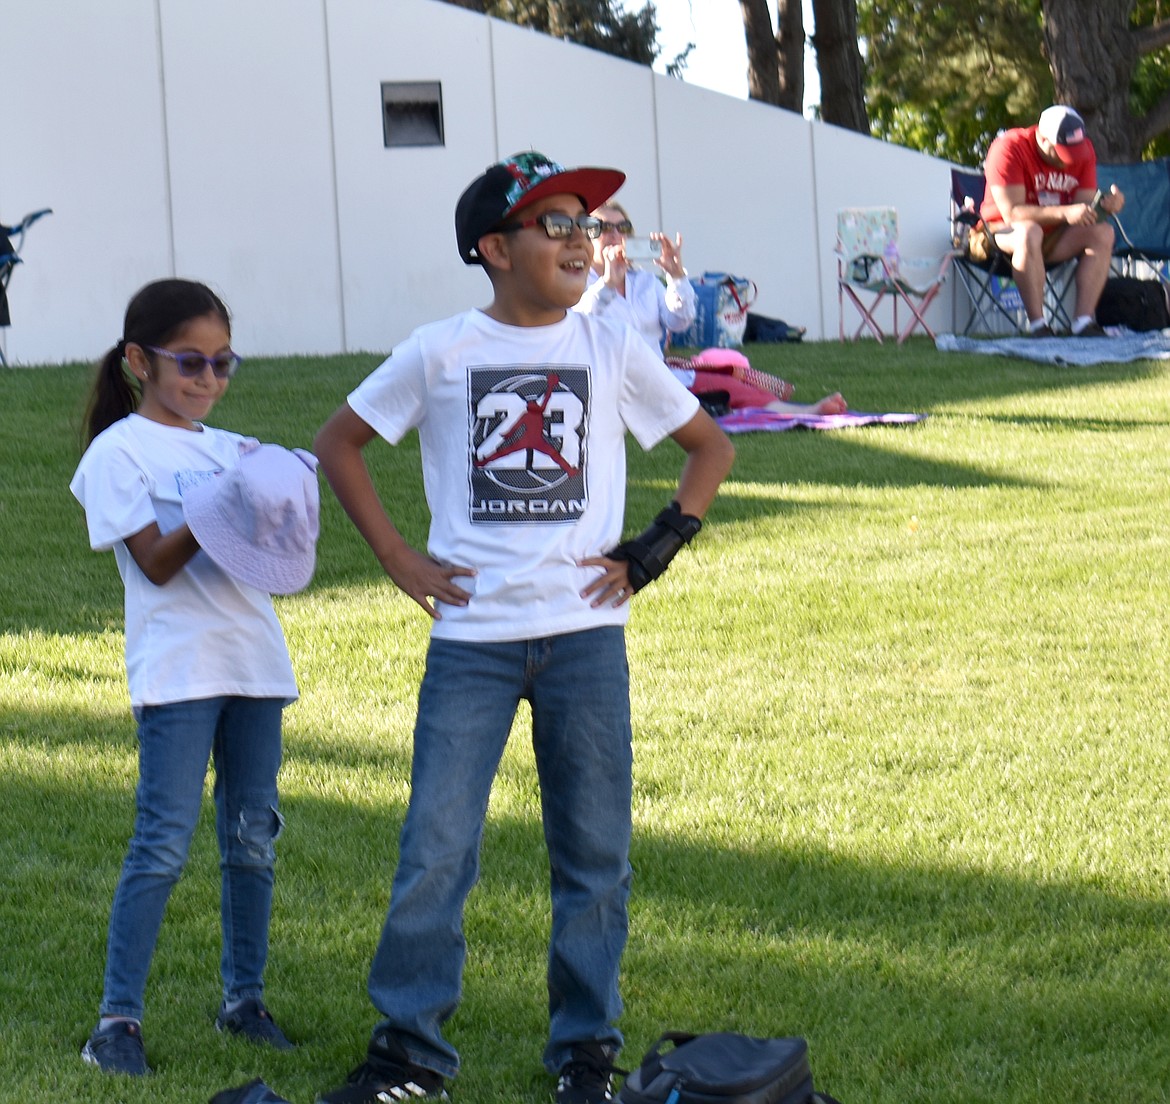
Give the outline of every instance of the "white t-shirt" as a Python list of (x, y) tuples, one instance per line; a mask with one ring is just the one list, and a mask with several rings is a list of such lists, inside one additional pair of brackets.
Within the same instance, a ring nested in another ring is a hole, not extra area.
[(587, 287), (575, 310), (634, 326), (651, 348), (661, 354), (665, 341), (666, 332), (680, 332), (692, 326), (696, 316), (697, 302), (694, 288), (687, 277), (668, 277), (665, 284), (652, 272), (635, 268), (627, 268), (625, 284), (625, 296), (621, 295), (603, 283), (594, 270), (590, 269)]
[(419, 430), (425, 492), (431, 515), (427, 552), (441, 564), (474, 568), (476, 576), (454, 579), (473, 594), (467, 607), (442, 606), (431, 633), (436, 638), (482, 641), (521, 640), (626, 623), (629, 605), (593, 607), (579, 593), (600, 571), (577, 566), (577, 560), (610, 552), (621, 540), (626, 482), (625, 435), (629, 430), (646, 450), (689, 422), (698, 405), (633, 330), (572, 312), (552, 326), (520, 327), (498, 323), (477, 309), (415, 330), (347, 399), (354, 412), (393, 445), (415, 426)]
[(150, 582), (131, 557), (124, 540), (156, 521), (164, 535), (182, 524), (182, 488), (238, 463), (241, 435), (205, 426), (199, 432), (165, 425), (133, 413), (100, 433), (86, 450), (69, 486), (85, 510), (91, 546), (96, 552), (112, 549), (125, 587), (126, 662), (131, 703), (136, 707), (228, 695), (296, 700), (297, 689), (282, 629), (275, 615), (270, 596), (227, 575), (201, 550), (171, 579), (161, 587)]

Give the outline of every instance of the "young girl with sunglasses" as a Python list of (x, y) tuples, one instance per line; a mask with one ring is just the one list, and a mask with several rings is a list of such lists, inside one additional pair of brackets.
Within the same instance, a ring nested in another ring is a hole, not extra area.
[(141, 1032), (146, 978), (168, 897), (183, 868), (200, 811), (208, 760), (215, 765), (214, 797), (222, 876), (222, 998), (216, 1028), (279, 1049), (292, 1048), (261, 1000), (273, 887), (274, 843), (283, 825), (276, 801), (283, 707), (298, 696), (289, 654), (268, 593), (237, 581), (202, 551), (184, 518), (183, 491), (238, 464), (251, 439), (201, 423), (226, 390), (241, 359), (230, 349), (230, 313), (209, 287), (188, 280), (166, 279), (145, 285), (128, 304), (122, 336), (101, 361), (87, 412), (85, 452), (69, 487), (85, 509), (92, 549), (113, 550), (125, 589), (126, 662), (131, 701), (138, 728), (139, 769), (134, 830), (114, 897), (108, 929), (107, 960), (99, 1023), (82, 1048), (82, 1059), (110, 1073), (149, 1074)]

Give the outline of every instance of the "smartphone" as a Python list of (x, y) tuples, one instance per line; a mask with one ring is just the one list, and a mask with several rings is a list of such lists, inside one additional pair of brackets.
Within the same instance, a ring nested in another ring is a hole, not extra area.
[(626, 260), (632, 263), (651, 263), (658, 260), (661, 255), (661, 241), (646, 238), (626, 237), (624, 244), (624, 249)]
[(1091, 203), (1092, 208), (1097, 216), (1100, 217), (1103, 211), (1102, 203), (1103, 195), (1101, 190), (1097, 189)]

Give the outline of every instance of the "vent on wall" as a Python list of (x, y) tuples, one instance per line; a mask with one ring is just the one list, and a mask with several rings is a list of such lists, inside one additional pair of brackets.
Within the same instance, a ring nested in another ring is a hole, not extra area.
[(381, 83), (383, 114), (384, 147), (440, 146), (444, 145), (441, 85), (439, 81), (418, 81), (414, 82), (385, 82)]

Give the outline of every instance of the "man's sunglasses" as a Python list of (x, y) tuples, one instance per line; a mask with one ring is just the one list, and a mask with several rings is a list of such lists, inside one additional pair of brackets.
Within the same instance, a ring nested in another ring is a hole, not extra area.
[(201, 375), (206, 367), (210, 366), (215, 377), (221, 379), (229, 379), (234, 375), (243, 359), (234, 352), (229, 351), (210, 358), (197, 353), (175, 353), (169, 350), (148, 345), (143, 347), (151, 352), (168, 358), (176, 362), (180, 375), (187, 378), (193, 378)]
[(540, 225), (550, 239), (561, 240), (569, 238), (572, 234), (574, 228), (578, 228), (590, 239), (597, 239), (602, 231), (602, 222), (593, 216), (582, 214), (574, 218), (558, 212), (544, 214), (516, 223), (506, 224), (498, 228), (496, 232), (509, 233)]
[(634, 230), (632, 222), (628, 219), (624, 219), (616, 223), (604, 220), (600, 220), (600, 228), (602, 233), (615, 231), (624, 236), (632, 235)]

